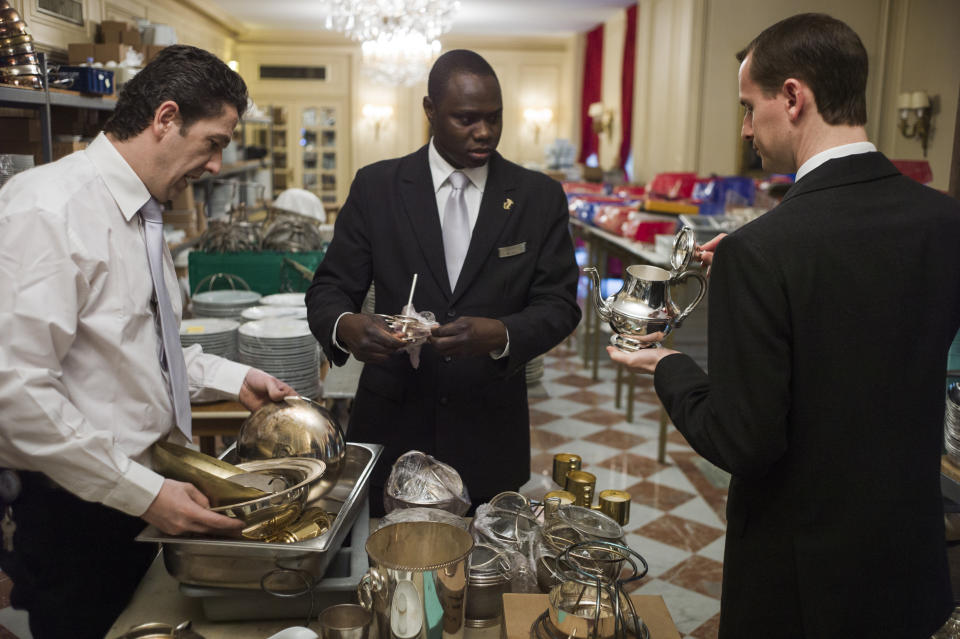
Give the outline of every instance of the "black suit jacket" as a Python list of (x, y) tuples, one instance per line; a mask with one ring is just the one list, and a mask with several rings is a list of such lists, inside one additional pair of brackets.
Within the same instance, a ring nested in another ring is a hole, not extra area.
[(377, 313), (397, 314), (406, 303), (413, 274), (419, 274), (413, 304), (418, 311), (431, 311), (442, 324), (463, 316), (483, 316), (501, 319), (509, 332), (510, 355), (497, 361), (488, 356), (461, 358), (442, 357), (428, 344), (421, 349), (419, 369), (412, 368), (407, 353), (396, 354), (385, 365), (365, 364), (347, 431), (351, 440), (383, 443), (386, 448), (371, 483), (379, 491), (396, 457), (411, 449), (422, 450), (453, 466), (465, 480), (475, 505), (504, 490), (514, 490), (528, 480), (530, 464), (529, 423), (524, 365), (560, 342), (574, 330), (581, 316), (575, 299), (578, 273), (569, 232), (566, 199), (559, 183), (540, 173), (526, 170), (493, 153), (478, 217), (456, 290), (450, 291), (444, 258), (440, 220), (429, 165), (426, 145), (412, 155), (367, 166), (356, 174), (349, 196), (337, 218), (333, 240), (307, 294), (310, 327), (330, 360), (339, 366), (348, 356), (331, 342), (334, 323), (343, 312), (357, 312), (372, 280)]
[(702, 456), (733, 474), (729, 490), (720, 637), (930, 637), (952, 609), (939, 484), (947, 352), (960, 323), (960, 203), (903, 176), (878, 152), (830, 160), (795, 184), (778, 207), (724, 239), (718, 246), (712, 271), (709, 317), (709, 377), (684, 355), (670, 355), (656, 367), (655, 387), (679, 430)]

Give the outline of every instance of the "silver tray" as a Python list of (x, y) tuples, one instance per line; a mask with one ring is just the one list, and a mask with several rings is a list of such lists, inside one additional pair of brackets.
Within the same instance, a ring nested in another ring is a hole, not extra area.
[(165, 567), (170, 575), (184, 584), (245, 589), (260, 589), (277, 593), (299, 592), (323, 576), (324, 572), (362, 509), (371, 472), (383, 449), (380, 444), (348, 443), (343, 470), (337, 483), (329, 493), (319, 499), (309, 502), (307, 506), (318, 506), (336, 516), (330, 529), (319, 537), (292, 545), (232, 539), (168, 536), (151, 525), (137, 536), (138, 541), (162, 543)]

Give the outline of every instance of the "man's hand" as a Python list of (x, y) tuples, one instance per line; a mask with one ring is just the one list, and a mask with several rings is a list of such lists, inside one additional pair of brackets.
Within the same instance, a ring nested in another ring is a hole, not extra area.
[(220, 535), (235, 535), (243, 529), (244, 525), (242, 521), (209, 510), (209, 501), (196, 487), (191, 484), (170, 479), (165, 479), (160, 492), (145, 513), (140, 517), (148, 523), (153, 525), (166, 534), (177, 535), (192, 532)]
[(256, 368), (251, 368), (245, 377), (238, 395), (239, 401), (249, 410), (253, 412), (269, 402), (278, 402), (286, 396), (297, 395), (295, 389), (278, 379)]
[(358, 313), (351, 313), (341, 317), (337, 326), (337, 339), (358, 361), (376, 363), (386, 361), (392, 354), (406, 346), (405, 342), (397, 337), (392, 333), (384, 320), (373, 315)]
[(707, 267), (706, 275), (709, 276), (710, 269), (716, 248), (719, 243), (727, 234), (721, 233), (703, 245), (695, 247), (694, 252), (694, 257), (700, 261), (703, 265)]
[(476, 356), (502, 352), (507, 345), (507, 331), (505, 326), (500, 320), (481, 317), (461, 317), (454, 321), (434, 328), (429, 341), (442, 355), (455, 356)]
[(653, 374), (659, 361), (667, 356), (679, 352), (673, 350), (662, 348), (651, 348), (643, 349), (633, 352), (625, 352), (613, 346), (607, 346), (606, 348), (611, 360), (616, 363), (624, 365), (633, 372), (648, 374)]

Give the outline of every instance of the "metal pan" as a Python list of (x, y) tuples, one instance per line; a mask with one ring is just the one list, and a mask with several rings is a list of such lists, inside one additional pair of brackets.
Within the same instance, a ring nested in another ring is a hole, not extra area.
[(28, 65), (33, 65), (39, 67), (38, 57), (36, 53), (23, 53), (15, 55), (0, 57), (0, 66), (6, 67), (10, 67)]
[(42, 81), (40, 77), (35, 75), (9, 76), (0, 75), (0, 83), (11, 86), (23, 88), (42, 89), (43, 87)]
[(29, 34), (8, 35), (10, 36), (0, 34), (0, 47), (11, 47), (27, 43), (33, 43), (33, 37)]
[(0, 73), (8, 77), (12, 77), (26, 75), (32, 75), (39, 76), (41, 73), (39, 66), (35, 64), (26, 64), (22, 65), (0, 67)]
[(234, 539), (183, 537), (167, 536), (151, 525), (137, 536), (138, 541), (163, 543), (164, 562), (168, 573), (183, 584), (255, 590), (265, 589), (272, 592), (303, 591), (306, 580), (317, 580), (321, 578), (359, 514), (367, 493), (370, 474), (383, 449), (379, 444), (349, 443), (338, 483), (322, 498), (308, 502), (307, 506), (316, 506), (336, 516), (329, 530), (316, 538), (292, 544), (272, 543)]
[(20, 44), (11, 46), (0, 47), (0, 56), (17, 56), (26, 54), (35, 53), (35, 50), (32, 42), (25, 42)]
[(25, 22), (18, 20), (0, 24), (0, 37), (14, 37), (26, 34), (27, 32), (27, 26)]

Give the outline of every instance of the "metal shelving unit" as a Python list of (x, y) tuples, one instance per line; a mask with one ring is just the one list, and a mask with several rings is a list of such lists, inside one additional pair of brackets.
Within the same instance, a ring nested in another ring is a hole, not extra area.
[[(39, 113), (41, 128), (41, 155), (43, 163), (51, 162), (52, 156), (51, 106), (111, 111), (115, 108), (116, 102), (115, 98), (89, 96), (55, 90), (51, 91), (44, 80), (44, 88), (40, 90), (14, 87), (0, 84), (0, 107), (36, 109)], [(43, 53), (38, 54), (43, 77), (46, 78), (46, 59)]]

